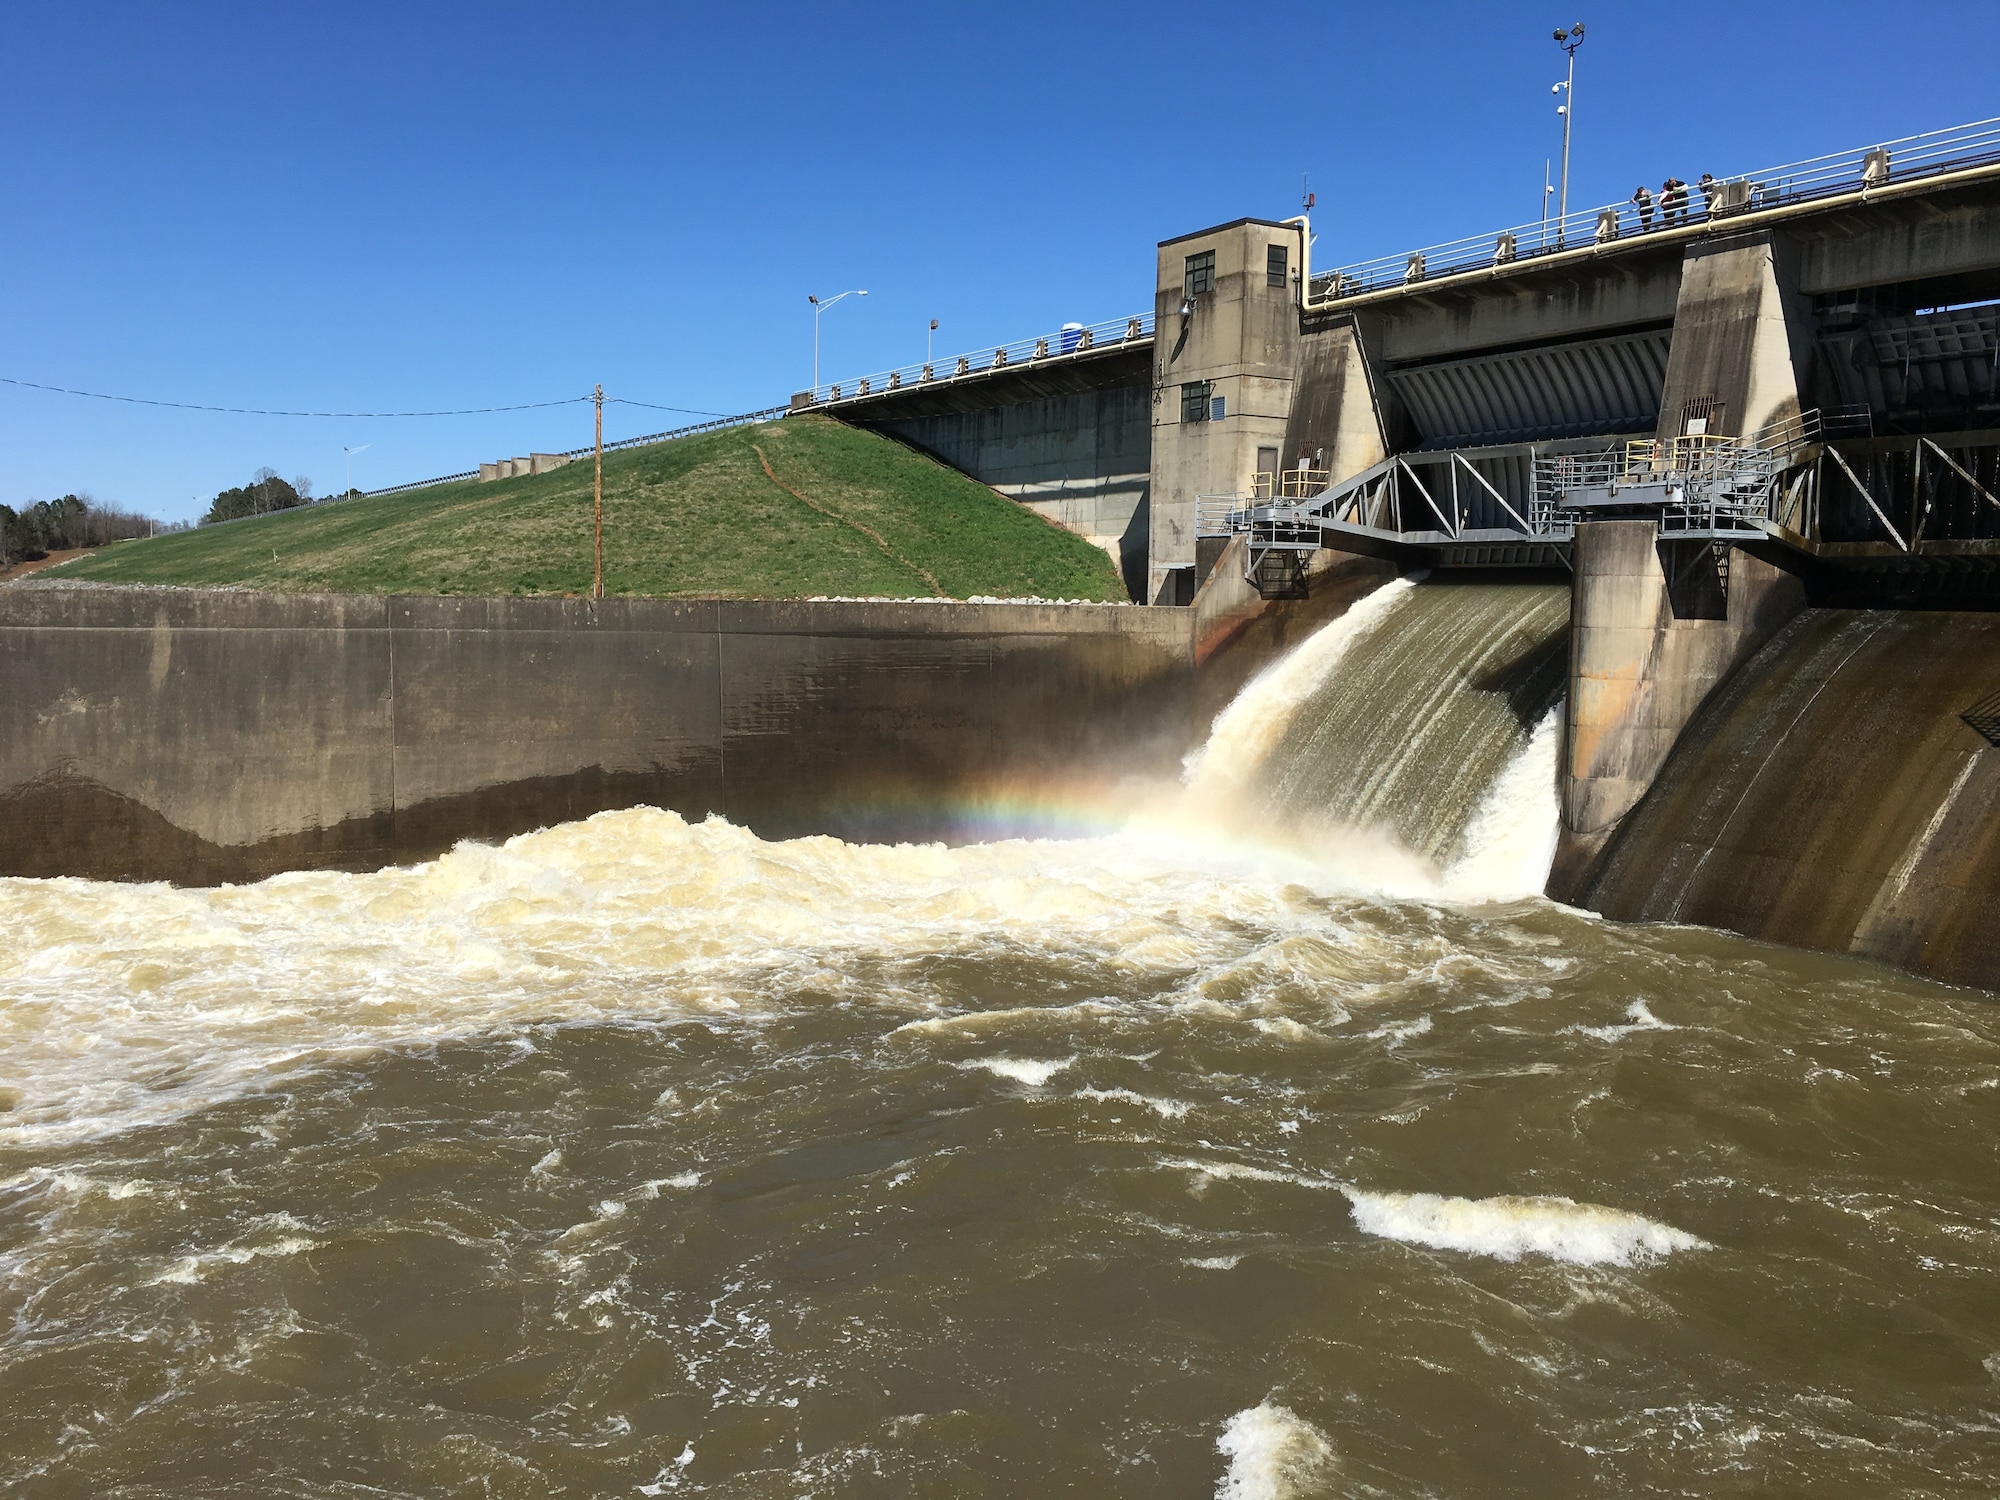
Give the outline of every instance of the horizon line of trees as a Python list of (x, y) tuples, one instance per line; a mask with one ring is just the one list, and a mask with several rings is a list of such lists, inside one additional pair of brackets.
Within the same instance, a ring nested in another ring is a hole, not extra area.
[[(100, 502), (86, 493), (68, 493), (54, 500), (30, 502), (18, 509), (0, 503), (0, 568), (43, 559), (52, 552), (81, 549), (283, 510), (314, 503), (313, 484), (304, 474), (288, 482), (267, 466), (256, 470), (248, 484), (219, 492), (198, 522), (166, 522), (114, 504)], [(339, 499), (347, 496), (331, 495), (323, 499)]]
[(186, 523), (166, 523), (113, 504), (101, 503), (89, 495), (70, 493), (52, 501), (34, 501), (17, 510), (0, 503), (0, 567), (9, 567), (18, 562), (39, 560), (54, 551), (79, 549), (186, 528)]
[[(248, 485), (220, 491), (199, 524), (207, 525), (314, 504), (313, 485), (309, 477), (301, 475), (288, 482), (279, 476), (276, 470), (267, 466), (257, 469)], [(330, 499), (346, 498), (338, 495), (323, 498)], [(359, 492), (350, 490), (349, 495)]]

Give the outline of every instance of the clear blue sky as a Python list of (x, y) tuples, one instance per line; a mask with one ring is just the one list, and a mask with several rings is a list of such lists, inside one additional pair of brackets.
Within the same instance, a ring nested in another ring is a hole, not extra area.
[[(1544, 158), (1557, 149), (1555, 25), (1582, 19), (1572, 205), (1623, 199), (1637, 182), (1748, 169), (1999, 114), (2000, 5), (1725, 4), (1201, 5), (901, 5), (68, 5), (10, 7), (3, 29), (0, 377), (172, 400), (281, 408), (394, 410), (539, 401), (588, 391), (728, 413), (779, 402), (811, 378), (810, 291), (871, 290), (825, 315), (826, 379), (921, 359), (927, 319), (941, 318), (940, 355), (1145, 309), (1156, 240), (1239, 216), (1296, 213), (1301, 172), (1318, 192), (1316, 265), (1329, 265), (1535, 218)], [(362, 488), (466, 468), (486, 458), (588, 442), (588, 408), (436, 420), (317, 421), (154, 411), (0, 386), (0, 502), (82, 492), (175, 519), (264, 464), (338, 490), (344, 445), (370, 444), (353, 469)], [(692, 420), (612, 406), (607, 438)]]

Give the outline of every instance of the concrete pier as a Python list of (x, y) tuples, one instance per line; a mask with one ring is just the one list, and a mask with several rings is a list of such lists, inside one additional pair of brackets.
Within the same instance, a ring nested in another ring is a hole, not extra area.
[(1809, 301), (1799, 290), (1797, 246), (1768, 232), (1721, 239), (1689, 247), (1684, 260), (1656, 433), (1661, 439), (1686, 436), (1691, 426), (1709, 434), (1745, 435), (1797, 417), (1813, 351), (1813, 322)]
[(1795, 946), (1862, 955), (1956, 982), (2000, 988), (2000, 751), (1981, 725), (2000, 733), (2000, 720), (1969, 711), (2000, 702), (2000, 613), (1813, 609), (1801, 613), (1719, 688), (1696, 714), (1645, 798), (1629, 813), (1572, 899), (1617, 919), (1699, 923)]
[(1726, 577), (1718, 577), (1717, 560), (1706, 546), (1681, 557), (1662, 545), (1651, 520), (1605, 520), (1579, 525), (1574, 553), (1568, 692), (1560, 776), (1562, 819), (1548, 890), (1555, 899), (1577, 901), (1600, 850), (1652, 784), (1691, 719), (1712, 691), (1807, 603), (1799, 578), (1745, 552), (1729, 557)]

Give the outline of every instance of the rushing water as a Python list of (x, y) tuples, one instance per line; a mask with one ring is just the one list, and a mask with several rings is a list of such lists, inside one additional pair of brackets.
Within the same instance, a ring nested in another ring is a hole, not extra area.
[[(2000, 1479), (2000, 1017), (1987, 996), (1691, 928), (1617, 926), (1529, 898), (1553, 830), (1553, 728), (1520, 663), (1549, 624), (1545, 605), (1398, 589), (1376, 596), (1253, 683), (1219, 723), (1183, 797), (1109, 836), (923, 848), (763, 842), (732, 826), (637, 809), (375, 875), (301, 874), (225, 890), (0, 881), (0, 1485), (19, 1495), (1295, 1496), (1988, 1493)], [(1327, 724), (1403, 670), (1434, 697), (1427, 725), (1487, 768), (1446, 829), (1413, 811), (1432, 772), (1283, 817), (1302, 764), (1344, 765), (1373, 731)], [(1516, 610), (1521, 647), (1492, 658), (1489, 630), (1392, 671), (1383, 634), (1420, 617)]]
[[(1552, 584), (1415, 583), (1405, 578), (1382, 588), (1279, 665), (1226, 712), (1193, 771), (1194, 793), (1233, 792), (1266, 829), (1292, 827), (1318, 846), (1330, 830), (1375, 831), (1426, 859), (1449, 864), (1484, 845), (1485, 825), (1475, 814), (1533, 729), (1547, 723), (1547, 784), (1554, 785), (1555, 710), (1563, 681), (1569, 596), (1567, 588)], [(1529, 884), (1539, 891), (1548, 859)]]

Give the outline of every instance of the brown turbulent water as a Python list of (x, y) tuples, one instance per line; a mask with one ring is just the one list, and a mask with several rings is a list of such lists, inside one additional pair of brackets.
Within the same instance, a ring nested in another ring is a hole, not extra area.
[[(1491, 723), (1490, 794), (1441, 842), (1380, 801), (1353, 832), (1320, 805), (1303, 848), (1230, 837), (1240, 819), (1195, 817), (1339, 751), (1309, 733), (1391, 623), (1476, 606), (1423, 592), (1383, 596), (1251, 688), (1191, 773), (1188, 801), (1099, 836), (922, 848), (762, 842), (737, 828), (638, 809), (377, 875), (299, 875), (222, 891), (0, 881), (0, 1485), (19, 1496), (316, 1495), (1090, 1496), (1976, 1494), (2000, 1484), (2000, 1013), (1989, 996), (1691, 928), (1619, 926), (1526, 898), (1552, 816), (1549, 737), (1484, 700), (1520, 686), (1472, 659), (1441, 712)], [(1389, 837), (1452, 853), (1439, 871)]]

